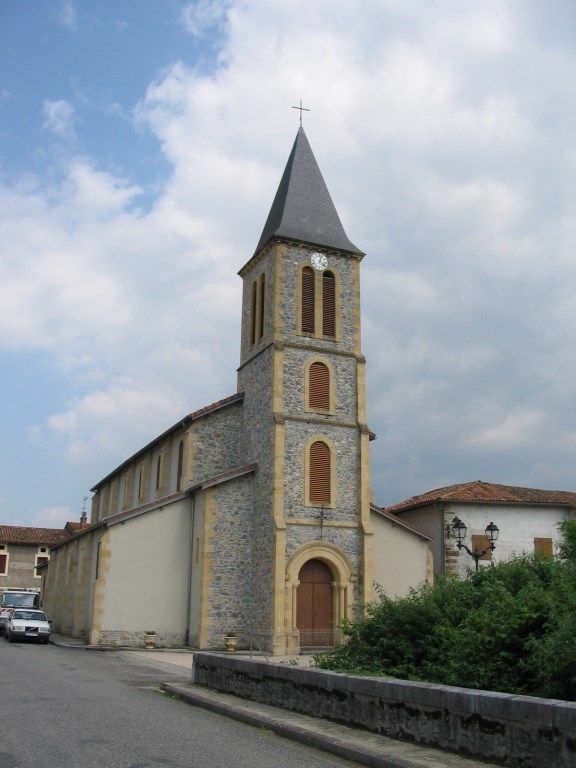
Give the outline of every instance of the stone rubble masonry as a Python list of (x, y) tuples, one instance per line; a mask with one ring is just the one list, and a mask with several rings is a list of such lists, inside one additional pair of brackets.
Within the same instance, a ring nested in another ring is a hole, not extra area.
[(572, 768), (576, 763), (576, 703), (383, 678), (362, 677), (259, 661), (241, 657), (196, 652), (193, 659), (192, 681), (196, 684), (251, 700), (383, 734), (390, 737), (516, 768)]
[[(337, 317), (335, 339), (298, 333), (300, 269), (309, 264), (312, 249), (295, 244), (283, 243), (269, 246), (241, 271), (244, 284), (242, 323), (241, 363), (238, 374), (238, 389), (244, 392), (244, 452), (260, 467), (254, 477), (254, 516), (252, 548), (259, 556), (245, 565), (251, 570), (253, 586), (252, 600), (261, 606), (258, 617), (265, 628), (272, 622), (278, 632), (293, 630), (286, 595), (285, 571), (290, 558), (299, 548), (320, 539), (319, 508), (306, 503), (306, 453), (310, 443), (318, 437), (327, 441), (334, 454), (334, 497), (326, 513), (321, 538), (345, 554), (352, 566), (355, 588), (348, 598), (355, 603), (367, 597), (360, 587), (365, 546), (361, 529), (362, 505), (368, 497), (361, 488), (363, 445), (362, 440), (365, 400), (363, 371), (364, 359), (360, 353), (359, 259), (348, 255), (328, 251), (329, 267), (336, 277)], [(308, 411), (305, 394), (307, 365), (315, 359), (324, 362), (332, 372), (333, 407), (328, 415)], [(261, 285), (262, 273), (265, 277), (267, 310), (263, 336), (254, 346), (250, 345), (252, 285)], [(321, 276), (317, 275), (317, 288), (322, 288)]]

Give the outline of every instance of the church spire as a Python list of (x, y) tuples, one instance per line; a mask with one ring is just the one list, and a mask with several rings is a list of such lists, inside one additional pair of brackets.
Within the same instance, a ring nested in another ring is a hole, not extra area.
[(257, 254), (272, 238), (280, 238), (353, 253), (362, 253), (347, 237), (314, 156), (304, 130), (300, 127), (256, 250)]

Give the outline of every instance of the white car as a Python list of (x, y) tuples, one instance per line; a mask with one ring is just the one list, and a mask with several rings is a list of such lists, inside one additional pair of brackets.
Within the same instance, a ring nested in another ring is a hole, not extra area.
[(35, 639), (42, 643), (48, 643), (51, 629), (49, 622), (43, 611), (32, 609), (25, 609), (13, 608), (5, 623), (5, 637), (10, 642), (20, 639), (26, 639), (30, 638)]

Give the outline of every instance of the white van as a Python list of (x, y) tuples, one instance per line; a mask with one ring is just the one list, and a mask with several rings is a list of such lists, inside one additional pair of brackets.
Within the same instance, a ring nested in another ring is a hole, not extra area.
[(36, 609), (40, 607), (40, 594), (38, 590), (24, 589), (6, 589), (2, 594), (0, 605), (0, 635), (4, 634), (6, 620), (12, 608), (32, 608)]

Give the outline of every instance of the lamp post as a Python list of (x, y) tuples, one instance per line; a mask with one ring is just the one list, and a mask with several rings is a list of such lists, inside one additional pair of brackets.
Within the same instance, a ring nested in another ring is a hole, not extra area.
[(478, 561), (489, 551), (495, 549), (495, 543), (498, 539), (499, 531), (498, 527), (491, 521), (485, 530), (485, 535), (490, 543), (485, 549), (481, 550), (476, 547), (473, 551), (463, 543), (467, 532), (467, 527), (463, 521), (456, 516), (453, 520), (451, 528), (455, 536), (458, 549), (465, 549), (468, 554), (474, 559), (476, 571), (478, 571)]

